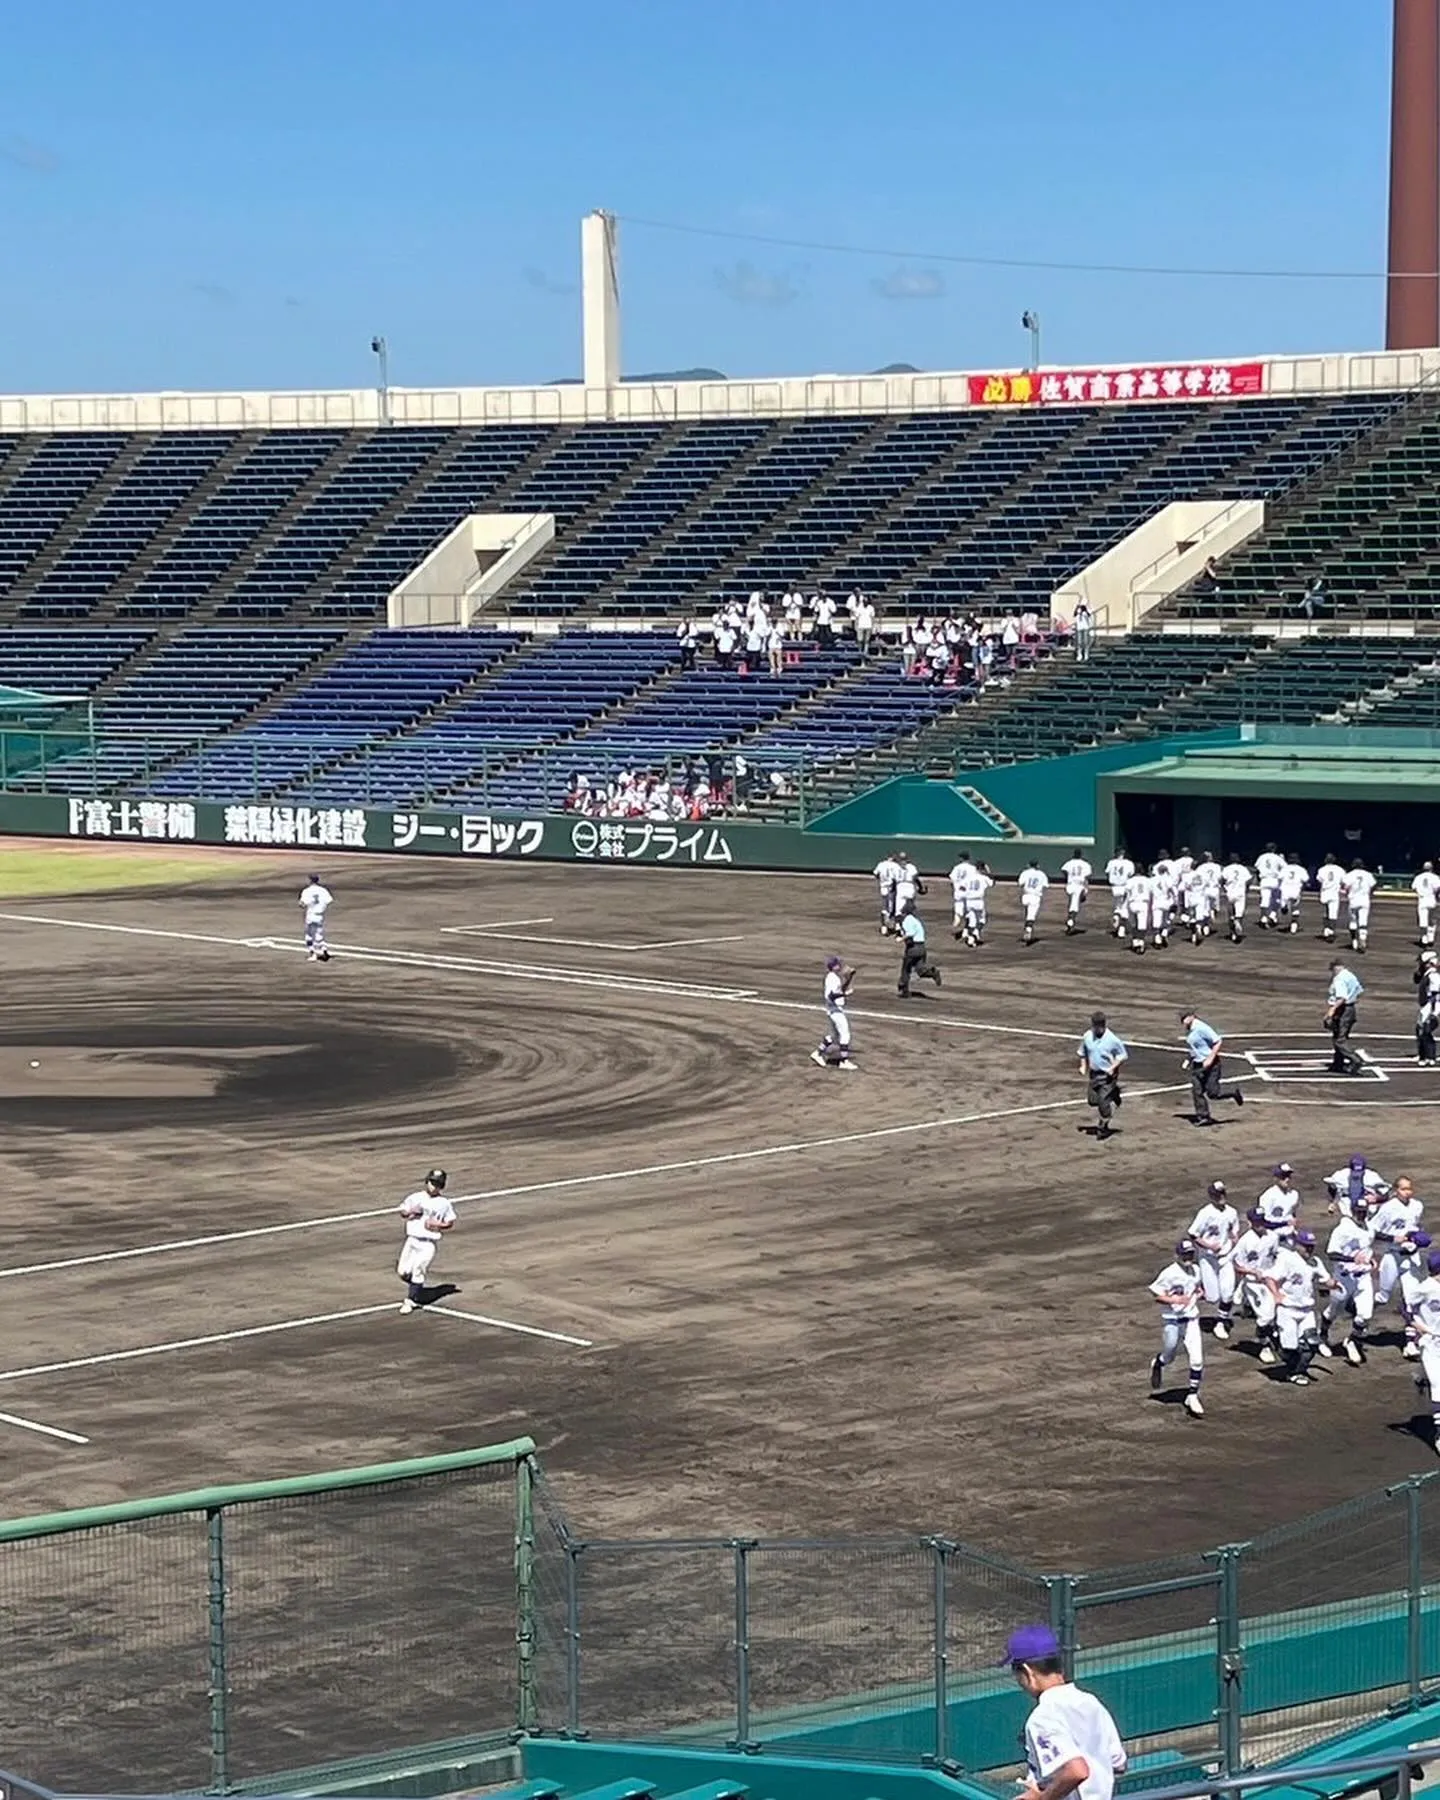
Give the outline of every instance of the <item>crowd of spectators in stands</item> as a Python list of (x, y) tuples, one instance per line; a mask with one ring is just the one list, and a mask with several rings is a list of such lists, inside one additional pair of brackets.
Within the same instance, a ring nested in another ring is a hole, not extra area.
[(564, 802), (564, 810), (594, 818), (642, 820), (654, 822), (696, 821), (748, 811), (750, 803), (765, 794), (785, 795), (789, 790), (788, 778), (779, 770), (767, 774), (740, 752), (727, 756), (687, 757), (675, 764), (654, 768), (620, 768), (607, 777), (576, 771), (570, 778)]

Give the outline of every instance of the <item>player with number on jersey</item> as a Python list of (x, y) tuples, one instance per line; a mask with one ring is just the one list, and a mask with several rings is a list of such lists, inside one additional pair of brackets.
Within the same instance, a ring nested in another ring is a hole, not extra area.
[(1127, 934), (1127, 888), (1137, 872), (1133, 861), (1122, 852), (1117, 852), (1106, 864), (1105, 873), (1111, 896), (1111, 934), (1122, 942)]
[(1426, 860), (1410, 885), (1415, 895), (1417, 914), (1418, 944), (1422, 948), (1430, 948), (1436, 942), (1435, 915), (1440, 899), (1440, 875), (1436, 874), (1433, 861)]
[(1333, 854), (1327, 854), (1316, 875), (1322, 919), (1321, 939), (1326, 942), (1334, 942), (1345, 888), (1345, 871)]
[(443, 1235), (452, 1229), (456, 1219), (454, 1207), (445, 1197), (448, 1175), (441, 1169), (432, 1169), (426, 1176), (422, 1188), (407, 1196), (397, 1209), (405, 1220), (406, 1238), (397, 1266), (397, 1274), (407, 1287), (407, 1296), (399, 1310), (405, 1314), (413, 1313), (423, 1305), (426, 1277)]
[(1228, 934), (1231, 941), (1238, 944), (1244, 940), (1244, 925), (1249, 887), (1253, 878), (1250, 868), (1235, 856), (1222, 869), (1222, 882), (1228, 917)]
[(1022, 871), (1017, 879), (1022, 911), (1022, 945), (1029, 946), (1035, 942), (1035, 929), (1044, 895), (1049, 885), (1049, 878), (1040, 866), (1038, 860), (1032, 860), (1027, 868)]
[(1079, 915), (1088, 892), (1088, 885), (1093, 874), (1092, 866), (1077, 848), (1062, 866), (1060, 871), (1065, 883), (1067, 910), (1066, 935), (1074, 935), (1079, 929)]
[(1347, 909), (1347, 921), (1352, 951), (1364, 954), (1368, 945), (1368, 932), (1373, 892), (1377, 884), (1375, 875), (1366, 868), (1363, 859), (1356, 858), (1345, 876), (1343, 891)]
[(1150, 1391), (1159, 1393), (1164, 1383), (1164, 1372), (1183, 1345), (1188, 1363), (1188, 1388), (1183, 1404), (1188, 1415), (1198, 1418), (1205, 1412), (1199, 1395), (1203, 1377), (1203, 1340), (1199, 1318), (1202, 1288), (1197, 1247), (1190, 1239), (1183, 1239), (1175, 1245), (1174, 1261), (1163, 1269), (1148, 1289), (1162, 1309), (1162, 1344), (1150, 1367)]
[(1285, 859), (1272, 842), (1256, 858), (1255, 873), (1259, 888), (1259, 921), (1262, 928), (1268, 929), (1278, 925), (1281, 906), (1281, 883)]
[(852, 1043), (851, 1027), (847, 1011), (848, 998), (855, 975), (854, 969), (846, 967), (840, 957), (833, 955), (826, 960), (822, 989), (822, 999), (829, 1026), (826, 1036), (811, 1054), (811, 1060), (821, 1067), (832, 1067), (851, 1072), (858, 1068), (851, 1055)]
[(1240, 1236), (1238, 1212), (1228, 1201), (1224, 1181), (1215, 1180), (1208, 1185), (1206, 1201), (1196, 1212), (1186, 1235), (1198, 1248), (1198, 1262), (1204, 1300), (1217, 1310), (1212, 1333), (1219, 1341), (1228, 1339), (1232, 1326), (1236, 1276), (1233, 1250)]

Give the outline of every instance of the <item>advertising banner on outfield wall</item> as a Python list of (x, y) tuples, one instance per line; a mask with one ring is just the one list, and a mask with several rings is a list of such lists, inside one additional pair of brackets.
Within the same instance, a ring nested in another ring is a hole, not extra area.
[(1233, 398), (1263, 394), (1264, 364), (1255, 362), (1239, 364), (1199, 365), (1145, 365), (1132, 368), (1054, 372), (1010, 372), (968, 376), (971, 405), (1040, 405)]

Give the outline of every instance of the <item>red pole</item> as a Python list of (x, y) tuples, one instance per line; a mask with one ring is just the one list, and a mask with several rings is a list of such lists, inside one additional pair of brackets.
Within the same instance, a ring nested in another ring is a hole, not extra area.
[(1394, 0), (1389, 238), (1386, 347), (1393, 350), (1435, 347), (1440, 343), (1440, 0)]

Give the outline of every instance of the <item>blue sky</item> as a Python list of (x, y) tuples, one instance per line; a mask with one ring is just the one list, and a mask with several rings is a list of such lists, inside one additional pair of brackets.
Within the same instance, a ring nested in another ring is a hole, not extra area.
[(579, 373), (578, 219), (595, 206), (620, 214), (626, 373), (704, 365), (735, 375), (865, 370), (899, 360), (930, 368), (1003, 367), (1024, 359), (1023, 309), (1041, 312), (1046, 362), (1085, 363), (1372, 347), (1383, 335), (1383, 281), (1162, 276), (984, 266), (942, 257), (1232, 269), (1383, 270), (1390, 7), (1382, 0), (906, 0), (545, 0), (251, 0), (237, 7), (173, 0), (0, 0), (0, 392), (355, 386), (374, 380), (371, 333), (385, 333), (397, 386), (540, 382)]

